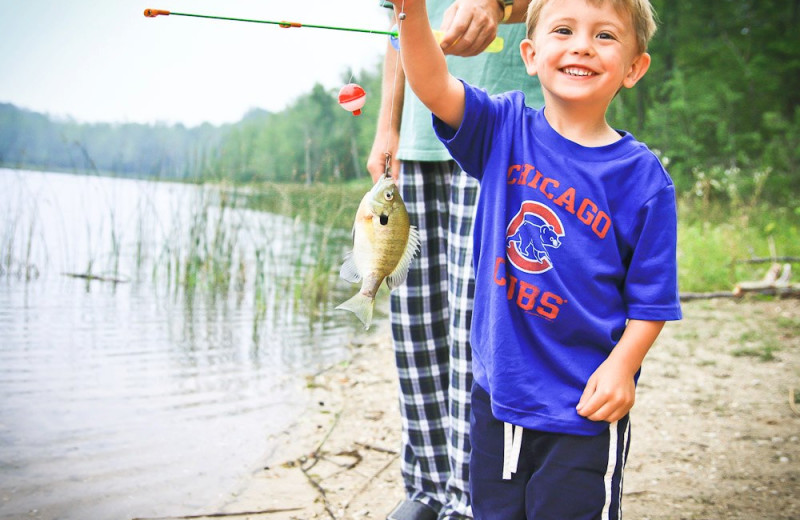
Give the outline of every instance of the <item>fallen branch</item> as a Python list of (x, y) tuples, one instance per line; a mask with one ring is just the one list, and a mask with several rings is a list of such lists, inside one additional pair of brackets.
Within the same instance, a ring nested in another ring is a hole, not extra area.
[(800, 263), (800, 257), (786, 256), (782, 256), (780, 257), (754, 257), (746, 259), (738, 259), (731, 262), (734, 264), (755, 264), (762, 263), (781, 262), (796, 263)]
[(189, 520), (209, 518), (228, 518), (240, 516), (277, 514), (278, 513), (301, 511), (304, 508), (277, 508), (275, 509), (270, 509), (250, 511), (223, 513), (214, 513), (194, 515), (175, 516), (163, 517), (140, 517), (134, 518), (131, 520)]
[(704, 293), (690, 292), (684, 292), (680, 293), (680, 301), (687, 301), (704, 299), (725, 298), (734, 298), (738, 297), (734, 292), (728, 291), (721, 291), (719, 292), (708, 292)]
[(800, 284), (793, 284), (789, 282), (792, 274), (791, 264), (788, 263), (780, 264), (774, 261), (760, 281), (749, 281), (739, 282), (734, 288), (733, 293), (738, 297), (750, 292), (768, 295), (798, 297), (800, 297)]
[(371, 478), (367, 479), (361, 487), (348, 501), (343, 508), (344, 511), (346, 511), (354, 500), (367, 489), (370, 484), (374, 482), (376, 478), (380, 476), (383, 472), (393, 465), (399, 457), (399, 453), (395, 453), (386, 464), (379, 469)]
[(736, 297), (740, 297), (747, 293), (756, 293), (766, 295), (771, 295), (785, 297), (800, 297), (800, 284), (784, 284), (764, 282), (740, 282), (734, 289), (733, 293)]
[(399, 454), (397, 450), (381, 447), (366, 443), (356, 441), (355, 444), (363, 448), (378, 452), (390, 454), (394, 455)]
[(336, 517), (332, 510), (331, 505), (327, 497), (327, 493), (320, 483), (309, 474), (307, 469), (301, 466), (300, 469), (305, 476), (309, 482), (315, 489), (318, 493), (322, 499), (323, 505), (326, 511), (332, 520), (336, 520)]
[[(325, 509), (332, 520), (337, 520), (329, 501), (326, 490), (322, 486), (320, 482), (312, 476), (309, 472), (323, 456), (322, 448), (336, 428), (341, 417), (342, 411), (340, 410), (336, 415), (333, 423), (319, 444), (309, 457), (304, 456), (294, 461), (284, 463), (284, 465), (291, 467), (296, 465), (319, 495)], [(310, 459), (311, 463), (307, 466), (304, 464)]]

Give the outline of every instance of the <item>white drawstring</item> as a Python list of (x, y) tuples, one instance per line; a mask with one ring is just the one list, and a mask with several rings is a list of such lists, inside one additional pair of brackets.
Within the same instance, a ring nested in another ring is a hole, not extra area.
[(513, 472), (514, 474), (517, 470), (521, 447), (523, 432), (523, 428), (509, 423), (504, 423), (504, 449), (503, 480), (510, 480)]

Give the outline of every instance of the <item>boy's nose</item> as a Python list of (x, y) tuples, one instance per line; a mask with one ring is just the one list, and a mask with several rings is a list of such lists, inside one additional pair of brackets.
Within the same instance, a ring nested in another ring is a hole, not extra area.
[(586, 36), (580, 36), (576, 35), (572, 40), (572, 46), (571, 51), (573, 54), (590, 55), (593, 53), (593, 38)]

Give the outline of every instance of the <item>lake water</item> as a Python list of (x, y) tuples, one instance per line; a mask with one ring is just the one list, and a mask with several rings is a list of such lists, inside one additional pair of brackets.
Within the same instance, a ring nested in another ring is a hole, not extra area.
[[(6, 170), (0, 169), (0, 430), (0, 519), (24, 518), (97, 520), (186, 515), (204, 511), (224, 498), (271, 453), (270, 435), (287, 428), (306, 404), (305, 377), (347, 357), (346, 345), (358, 326), (350, 314), (330, 310), (330, 304), (311, 312), (291, 295), (291, 278), (300, 274), (317, 238), (313, 228), (284, 217), (242, 209), (218, 210), (208, 188), (170, 183)], [(207, 233), (233, 229), (234, 273), (229, 290), (188, 289), (175, 282), (177, 259), (194, 253), (184, 239), (198, 220)], [(90, 273), (123, 282), (85, 280), (64, 275)], [(354, 289), (344, 286), (333, 298), (341, 299)], [(256, 251), (270, 266), (251, 261)]]

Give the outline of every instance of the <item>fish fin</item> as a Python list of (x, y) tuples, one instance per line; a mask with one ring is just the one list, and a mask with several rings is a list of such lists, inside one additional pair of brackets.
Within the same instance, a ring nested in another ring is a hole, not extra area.
[(340, 270), (340, 277), (345, 280), (352, 283), (356, 283), (360, 282), (362, 278), (355, 263), (352, 250), (346, 254), (342, 267)]
[(390, 290), (402, 285), (406, 280), (411, 262), (420, 248), (420, 242), (419, 233), (415, 226), (410, 226), (408, 240), (405, 251), (393, 272), (387, 278), (387, 284)]
[(359, 292), (351, 298), (336, 307), (336, 309), (346, 310), (354, 313), (365, 326), (365, 330), (369, 329), (373, 317), (374, 299)]

